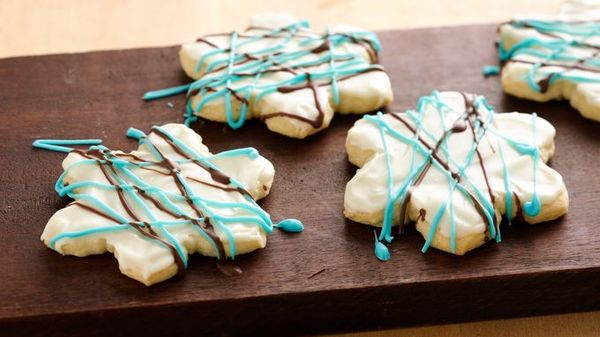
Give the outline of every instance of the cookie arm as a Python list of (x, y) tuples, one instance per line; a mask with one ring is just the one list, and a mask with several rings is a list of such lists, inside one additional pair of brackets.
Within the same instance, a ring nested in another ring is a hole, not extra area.
[[(41, 237), (42, 241), (49, 247), (64, 255), (71, 255), (82, 257), (112, 252), (119, 263), (119, 268), (122, 273), (147, 285), (159, 282), (174, 276), (177, 272), (177, 266), (173, 256), (167, 248), (150, 241), (133, 232), (133, 228), (127, 226), (123, 229), (102, 231), (103, 227), (108, 229), (118, 224), (94, 213), (86, 211), (77, 205), (72, 205), (56, 212), (48, 222)], [(81, 235), (87, 231), (94, 231), (94, 233)]]
[[(554, 154), (554, 137), (557, 131), (549, 122), (544, 119), (531, 114), (512, 112), (514, 113), (500, 113), (495, 115), (493, 125), (494, 129), (498, 132), (501, 137), (506, 137), (518, 142), (526, 144), (532, 144), (534, 135), (536, 144), (540, 150), (540, 157), (546, 163)], [(532, 126), (535, 118), (535, 131)]]
[[(349, 130), (346, 142), (346, 149), (350, 162), (357, 166), (361, 167), (377, 153), (383, 153), (384, 149), (379, 129), (373, 121), (362, 118), (355, 123), (353, 127)], [(391, 151), (406, 151), (407, 145), (391, 137), (386, 137), (388, 149)], [(389, 125), (396, 130), (405, 131), (405, 126), (400, 123), (389, 114), (384, 114), (379, 117)]]
[(228, 155), (236, 152), (224, 152), (216, 155), (210, 161), (217, 166), (225, 174), (241, 183), (255, 200), (261, 199), (268, 195), (274, 178), (275, 170), (271, 162), (259, 155), (255, 149), (240, 149), (243, 150), (250, 150), (248, 154), (242, 153), (235, 155)]

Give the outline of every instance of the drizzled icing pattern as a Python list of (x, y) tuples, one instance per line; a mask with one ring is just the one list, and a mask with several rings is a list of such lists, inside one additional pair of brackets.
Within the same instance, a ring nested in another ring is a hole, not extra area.
[[(183, 125), (170, 124), (153, 127), (148, 135), (137, 129), (128, 129), (127, 135), (138, 140), (139, 150), (128, 153), (112, 150), (100, 144), (100, 140), (36, 140), (33, 145), (39, 148), (70, 153), (63, 164), (65, 169), (55, 184), (57, 194), (75, 199), (66, 208), (56, 213), (45, 228), (42, 238), (49, 247), (62, 253), (83, 256), (104, 251), (104, 247), (89, 248), (95, 245), (112, 245), (123, 272), (147, 284), (156, 283), (173, 275), (168, 273), (152, 280), (152, 274), (159, 274), (166, 266), (153, 266), (157, 256), (175, 263), (177, 273), (182, 273), (188, 265), (188, 254), (198, 251), (205, 255), (215, 256), (220, 260), (263, 247), (265, 243), (264, 233), (271, 233), (274, 226), (293, 233), (303, 231), (302, 223), (292, 218), (274, 225), (267, 213), (254, 201), (268, 194), (274, 171), (271, 164), (252, 147), (210, 154), (198, 135)], [(71, 148), (65, 145), (85, 145), (94, 144), (86, 150)], [(145, 263), (150, 266), (123, 266), (128, 264)], [(140, 257), (146, 250), (155, 257)], [(130, 251), (129, 243), (142, 251)], [(144, 272), (126, 271), (144, 267)], [(72, 240), (83, 240), (82, 247)], [(238, 250), (238, 241), (243, 242), (243, 247)], [(237, 179), (225, 172), (236, 174)], [(132, 261), (125, 261), (129, 254)], [(103, 239), (111, 243), (97, 242)]]
[(407, 220), (416, 221), (425, 241), (421, 252), (426, 252), (432, 244), (451, 253), (465, 253), (465, 247), (458, 249), (457, 241), (471, 235), (482, 235), (482, 241), (466, 250), (472, 249), (489, 239), (501, 242), (500, 223), (501, 215), (506, 214), (509, 221), (516, 216), (530, 222), (549, 220), (542, 206), (551, 203), (566, 190), (559, 174), (544, 164), (552, 153), (554, 130), (551, 125), (534, 114), (497, 114), (482, 96), (452, 92), (433, 92), (431, 96), (421, 97), (415, 110), (363, 117), (349, 132), (346, 146), (350, 161), (362, 167), (348, 184), (345, 197), (345, 213), (350, 219), (382, 227), (375, 239), (375, 254), (381, 260), (390, 259), (390, 253), (386, 246), (393, 241), (392, 226), (398, 225), (400, 234)]
[(499, 57), (502, 68), (501, 74), (504, 90), (509, 94), (538, 101), (547, 101), (553, 99), (568, 99), (575, 108), (588, 118), (600, 120), (600, 18), (583, 18), (566, 16), (556, 20), (542, 19), (526, 19), (514, 20), (500, 26), (498, 47)]
[[(198, 80), (190, 84), (146, 93), (143, 99), (150, 100), (186, 91), (188, 97), (185, 116), (185, 124), (190, 125), (200, 116), (210, 119), (224, 121), (233, 129), (240, 128), (248, 118), (257, 117), (266, 120), (277, 117), (286, 117), (303, 123), (315, 130), (325, 127), (328, 122), (330, 110), (340, 106), (343, 96), (341, 82), (372, 72), (382, 72), (385, 80), (375, 83), (385, 95), (391, 97), (389, 82), (381, 66), (374, 64), (381, 49), (380, 43), (374, 33), (345, 26), (332, 27), (322, 34), (310, 30), (308, 22), (288, 19), (277, 23), (265, 22), (263, 26), (251, 26), (242, 33), (213, 34), (200, 38), (193, 44), (184, 45), (180, 53), (183, 66), (188, 75)], [(302, 100), (312, 100), (312, 107), (296, 111), (281, 103), (274, 109), (266, 109), (261, 101), (275, 94), (283, 94), (294, 100), (291, 94), (304, 90), (311, 90)], [(388, 97), (375, 97), (375, 109), (387, 103)], [(216, 117), (212, 111), (219, 105)], [(319, 96), (330, 95), (330, 100)]]
[(578, 82), (600, 83), (600, 37), (600, 21), (580, 21), (576, 22), (537, 20), (514, 20), (507, 24), (516, 29), (534, 29), (538, 36), (527, 37), (519, 41), (506, 42), (511, 38), (501, 34), (498, 46), (500, 63), (504, 64), (512, 62), (531, 64), (532, 66), (528, 72), (526, 80), (531, 89), (541, 93), (547, 92), (550, 86), (560, 79)]

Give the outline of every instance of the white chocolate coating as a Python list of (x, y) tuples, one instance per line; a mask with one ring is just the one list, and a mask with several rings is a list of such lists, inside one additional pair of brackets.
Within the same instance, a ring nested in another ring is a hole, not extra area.
[[(568, 34), (561, 31), (553, 31), (548, 34), (529, 27), (520, 27), (509, 23), (501, 26), (499, 30), (500, 40), (506, 50), (510, 49), (518, 43), (532, 39), (538, 39), (543, 42), (570, 41), (580, 41), (599, 48), (592, 48), (584, 46), (571, 46), (560, 52), (562, 56), (573, 57), (573, 60), (551, 59), (537, 55), (523, 54), (517, 55), (504, 65), (501, 74), (502, 86), (507, 93), (518, 97), (542, 102), (565, 99), (586, 118), (600, 121), (600, 67), (588, 63), (600, 61), (600, 32), (594, 35), (586, 36)], [(558, 15), (553, 17), (517, 17), (516, 20), (536, 19), (551, 22), (555, 21), (574, 22), (598, 22), (600, 18), (600, 5), (591, 1), (580, 0), (566, 2)], [(541, 80), (554, 73), (563, 74), (583, 78), (588, 80), (577, 80), (570, 78), (559, 78), (551, 84), (546, 92), (535, 90), (527, 80), (529, 72), (534, 72), (536, 81)], [(558, 66), (563, 65), (570, 66), (574, 64), (581, 59), (580, 64), (596, 70), (588, 71), (584, 69), (570, 69)], [(539, 50), (546, 53), (551, 49), (540, 46), (535, 46)], [(551, 64), (535, 70), (534, 64)]]
[[(537, 171), (537, 193), (542, 204), (541, 213), (534, 217), (525, 216), (526, 222), (533, 223), (553, 219), (565, 213), (568, 205), (568, 199), (562, 176), (545, 164), (553, 154), (555, 129), (545, 119), (515, 112), (495, 114), (478, 146), (488, 180), (495, 199), (494, 207), (496, 220), (506, 213), (506, 192), (504, 174), (504, 162), (510, 173), (510, 181), (512, 192), (517, 195), (521, 205), (532, 199), (534, 191), (534, 158), (520, 153), (507, 143), (504, 136), (525, 144), (531, 144), (533, 140), (532, 118), (536, 119), (535, 139), (540, 151), (540, 159)], [(379, 125), (363, 117), (350, 129), (346, 143), (349, 161), (360, 167), (353, 178), (347, 184), (344, 201), (345, 215), (355, 221), (375, 226), (381, 226), (386, 206), (389, 200), (388, 171), (386, 164), (386, 154), (390, 158), (393, 191), (397, 191), (409, 175), (412, 162), (423, 163), (427, 158), (418, 152), (414, 156), (412, 146), (386, 133), (387, 154), (384, 148)], [(456, 254), (461, 254), (484, 243), (487, 224), (472, 202), (465, 194), (458, 191), (450, 192), (450, 180), (444, 170), (432, 165), (419, 184), (411, 188), (411, 197), (406, 210), (408, 221), (416, 221), (418, 230), (427, 238), (429, 227), (441, 206), (450, 199), (454, 206), (454, 219), (457, 243)], [(443, 122), (437, 108), (431, 104), (426, 105), (418, 127), (413, 119), (406, 114), (399, 114), (415, 128), (421, 128), (420, 134), (433, 147), (441, 137), (466, 110), (464, 96), (457, 92), (444, 92), (439, 94), (439, 100), (450, 108), (443, 110)], [(468, 126), (465, 131), (449, 134), (446, 138), (447, 147), (442, 146), (436, 152), (443, 160), (450, 161), (450, 167), (458, 172), (472, 151), (473, 137), (472, 129)], [(490, 200), (484, 172), (476, 154), (461, 174), (461, 183), (473, 192), (475, 186), (486, 199)], [(451, 216), (449, 206), (441, 218), (431, 246), (450, 252), (449, 241), (451, 234)], [(413, 138), (414, 133), (390, 114), (383, 114), (380, 118), (401, 135)], [(480, 106), (477, 111), (485, 122), (491, 114), (486, 106)], [(393, 221), (396, 225), (399, 221), (400, 201), (394, 205)], [(517, 201), (513, 196), (510, 218), (514, 218), (519, 208)], [(427, 130), (432, 135), (428, 137), (423, 130)], [(503, 162), (499, 149), (500, 145), (504, 158)], [(423, 220), (420, 209), (426, 212)]]
[[(307, 122), (285, 116), (270, 117), (264, 120), (270, 130), (295, 138), (303, 138), (327, 127), (335, 112), (360, 114), (378, 109), (390, 103), (393, 98), (390, 81), (386, 73), (382, 71), (371, 71), (358, 74), (354, 77), (337, 81), (339, 88), (339, 103), (335, 101), (329, 77), (313, 80), (317, 87), (318, 101), (324, 116), (322, 124), (316, 127)], [(254, 88), (248, 98), (249, 104), (246, 119), (264, 117), (270, 114), (282, 112), (315, 121), (319, 114), (313, 91), (308, 88), (287, 93), (271, 92), (256, 100), (260, 90)], [(180, 51), (180, 62), (185, 72), (194, 79), (218, 78), (228, 71), (227, 66), (207, 72), (207, 65), (217, 62), (227, 61), (230, 56), (228, 52), (214, 53), (215, 49), (211, 44), (226, 50), (230, 47), (232, 40), (229, 34), (208, 36), (204, 38), (207, 42), (197, 42), (183, 44)], [(239, 93), (241, 88), (279, 83), (306, 72), (312, 74), (326, 72), (332, 68), (329, 62), (316, 65), (297, 66), (301, 64), (315, 62), (329, 53), (329, 49), (325, 48), (321, 52), (308, 54), (279, 63), (275, 66), (293, 68), (296, 75), (286, 71), (264, 72), (257, 81), (254, 76), (244, 77), (227, 85), (231, 89)], [(248, 38), (268, 33), (270, 29), (275, 29), (299, 22), (291, 14), (270, 14), (257, 15), (251, 19), (249, 29), (237, 38), (235, 54), (252, 53), (281, 44), (288, 37), (263, 38), (255, 42), (243, 44)], [(321, 35), (307, 28), (300, 28), (297, 34), (284, 43), (282, 48), (276, 50), (287, 53), (300, 52), (315, 49), (323, 43)], [(365, 41), (361, 43), (342, 43), (331, 48), (335, 55), (353, 54), (365, 67), (374, 61), (368, 51), (369, 47)], [(202, 118), (222, 122), (227, 122), (224, 95), (208, 101), (196, 114)], [(329, 28), (329, 34), (344, 33), (361, 33), (365, 30), (345, 25), (338, 25)], [(237, 119), (243, 104), (241, 100), (231, 97), (231, 113)], [(194, 108), (206, 97), (199, 93), (192, 97), (191, 103)], [(197, 72), (196, 67), (201, 57), (205, 58)], [(245, 63), (238, 63), (231, 71), (243, 67)], [(222, 90), (226, 84), (216, 86), (216, 90)], [(258, 53), (263, 57), (269, 53)], [(303, 82), (295, 85), (301, 86), (307, 83)]]
[[(173, 254), (167, 247), (145, 237), (132, 228), (125, 230), (97, 233), (75, 238), (62, 238), (55, 243), (54, 249), (64, 255), (85, 256), (110, 252), (114, 254), (122, 273), (147, 285), (159, 282), (169, 278), (178, 271)], [(266, 159), (262, 157), (235, 156), (208, 159), (225, 174), (241, 183), (255, 200), (265, 197), (269, 192), (274, 176), (274, 166)], [(105, 226), (116, 225), (113, 221), (76, 205), (71, 205), (56, 212), (48, 222), (41, 237), (45, 244), (50, 246), (50, 240), (61, 233), (78, 231)], [(195, 164), (189, 162), (180, 164), (181, 175), (185, 177), (193, 192), (205, 199), (226, 202), (250, 203), (240, 193), (224, 190), (193, 181), (192, 178), (223, 186), (212, 179), (209, 173)], [(266, 246), (266, 232), (256, 223), (242, 221), (224, 224), (231, 232), (235, 243), (236, 255), (253, 251)], [(180, 242), (186, 255), (196, 252), (208, 256), (217, 256), (215, 246), (203, 237), (198, 229), (189, 223), (168, 228), (169, 232)], [(72, 184), (85, 181), (97, 182), (107, 184), (108, 182), (99, 165), (76, 165), (86, 157), (72, 151), (63, 162), (63, 167), (67, 172), (65, 182)], [(116, 190), (109, 190), (87, 185), (76, 189), (75, 193), (92, 195), (99, 199), (122, 216), (131, 219), (119, 197)], [(208, 149), (202, 142), (202, 138), (192, 130), (180, 124), (168, 124), (161, 127), (203, 156), (210, 156)], [(172, 176), (138, 168), (131, 168), (132, 172), (147, 183), (166, 191), (181, 195), (179, 190)], [(148, 137), (164, 156), (174, 161), (184, 159), (165, 140), (155, 133), (150, 133)], [(248, 212), (238, 208), (221, 208), (211, 207), (211, 211), (224, 217), (251, 216)], [(151, 201), (143, 201), (161, 221), (178, 220), (173, 216), (156, 207)], [(146, 145), (140, 145), (139, 149), (130, 153), (149, 162), (157, 160)], [(150, 222), (152, 221), (140, 206), (128, 195), (129, 205), (140, 220)], [(229, 239), (223, 230), (216, 227), (215, 232), (223, 243), (227, 255), (231, 256)], [(191, 216), (197, 216), (186, 201), (169, 199)], [(164, 171), (166, 169), (156, 166), (152, 168)], [(79, 199), (78, 203), (87, 203)], [(117, 150), (116, 154), (124, 154)]]

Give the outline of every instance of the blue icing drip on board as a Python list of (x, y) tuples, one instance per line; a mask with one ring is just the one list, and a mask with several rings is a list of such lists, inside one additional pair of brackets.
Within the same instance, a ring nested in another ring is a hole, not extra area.
[[(299, 90), (304, 85), (309, 85), (311, 80), (330, 85), (334, 104), (340, 104), (339, 81), (357, 74), (382, 68), (367, 61), (361, 53), (336, 51), (336, 47), (341, 47), (346, 44), (355, 44), (364, 47), (371, 59), (381, 51), (381, 45), (375, 34), (367, 31), (333, 32), (328, 28), (325, 34), (319, 35), (308, 30), (309, 24), (305, 21), (300, 21), (290, 25), (273, 29), (264, 33), (255, 35), (240, 34), (234, 31), (229, 36), (228, 46), (218, 46), (209, 41), (210, 37), (197, 40), (215, 49), (203, 54), (196, 63), (195, 72), (202, 72), (202, 77), (192, 83), (171, 88), (147, 92), (142, 98), (146, 101), (186, 92), (188, 96), (185, 111), (185, 124), (189, 126), (210, 102), (222, 99), (224, 104), (226, 121), (231, 128), (237, 129), (243, 126), (250, 112), (248, 102), (258, 102), (265, 96), (276, 92), (283, 87), (292, 86)], [(281, 80), (261, 83), (261, 77), (270, 72), (288, 72), (290, 76)], [(249, 51), (248, 46), (275, 37), (281, 40), (272, 46)], [(299, 39), (298, 44), (299, 50), (284, 51), (286, 46), (294, 39)], [(308, 61), (302, 59), (311, 53), (317, 59)], [(232, 99), (240, 102), (239, 108), (234, 109)], [(199, 98), (194, 106), (191, 99), (198, 94)], [(246, 52), (235, 52), (242, 47)], [(328, 69), (322, 69), (321, 65), (328, 65)], [(307, 67), (318, 67), (308, 71)]]
[(487, 65), (489, 66), (485, 66), (482, 71), (484, 76), (487, 77), (498, 75), (500, 72), (500, 67), (495, 65)]
[(381, 261), (388, 261), (391, 257), (388, 247), (377, 238), (377, 234), (375, 232), (375, 241), (374, 252), (376, 257)]
[[(416, 111), (409, 110), (402, 114), (391, 114), (394, 118), (403, 123), (413, 134), (413, 138), (400, 132), (384, 119), (381, 112), (374, 116), (367, 115), (362, 117), (378, 128), (384, 156), (386, 171), (387, 198), (382, 223), (382, 230), (378, 237), (375, 232), (375, 245), (374, 252), (378, 259), (385, 261), (390, 258), (389, 250), (383, 242), (390, 243), (394, 238), (391, 234), (393, 223), (393, 211), (397, 203), (403, 204), (407, 202), (411, 188), (416, 187), (419, 178), (430, 166), (443, 173), (449, 184), (448, 197), (434, 214), (422, 250), (423, 254), (427, 251), (438, 229), (439, 224), (444, 215), (449, 214), (450, 218), (450, 251), (456, 254), (456, 244), (457, 238), (455, 213), (452, 195), (457, 192), (462, 194), (472, 202), (475, 208), (479, 205), (483, 219), (488, 223), (489, 237), (501, 242), (500, 230), (496, 228), (495, 209), (488, 196), (471, 182), (465, 171), (475, 160), (478, 149), (479, 141), (485, 137), (485, 132), (489, 130), (497, 137), (497, 146), (503, 170), (503, 178), (506, 200), (506, 216), (510, 219), (512, 212), (513, 193), (509, 168), (505, 160), (504, 145), (514, 149), (517, 153), (531, 157), (533, 162), (533, 191), (532, 200), (525, 203), (523, 208), (527, 215), (532, 216), (541, 209), (537, 192), (537, 175), (539, 156), (539, 151), (536, 139), (536, 113), (532, 114), (532, 128), (533, 140), (530, 145), (499, 134), (488, 126), (493, 125), (495, 113), (493, 107), (481, 96), (472, 96), (473, 116), (466, 112), (465, 122), (471, 119), (474, 135), (474, 139), (463, 163), (459, 163), (451, 156), (446, 140), (454, 131), (444, 123), (445, 114), (453, 111), (441, 98), (438, 92), (434, 92), (429, 96), (421, 97), (418, 102)], [(395, 182), (392, 175), (394, 169), (388, 144), (388, 138), (408, 145), (412, 151), (408, 173), (401, 182)], [(422, 121), (427, 107), (434, 107), (445, 131), (441, 137), (437, 137), (423, 126)], [(436, 156), (436, 152), (444, 152), (447, 162), (443, 163)], [(485, 107), (487, 117), (484, 121), (477, 110)], [(434, 150), (430, 149), (428, 141), (435, 141), (438, 145)], [(413, 123), (408, 125), (406, 117)], [(463, 95), (467, 102), (467, 93)], [(455, 166), (456, 172), (450, 168)], [(395, 183), (400, 185), (394, 189)]]
[(295, 233), (302, 232), (304, 229), (302, 222), (296, 219), (286, 219), (276, 224), (275, 227), (276, 227), (286, 232)]
[[(140, 158), (135, 155), (112, 151), (101, 145), (101, 139), (64, 140), (41, 139), (34, 141), (32, 145), (37, 148), (61, 152), (74, 152), (86, 158), (69, 165), (56, 181), (55, 190), (61, 196), (68, 196), (76, 201), (68, 207), (81, 207), (104, 217), (116, 224), (112, 225), (60, 233), (51, 239), (49, 245), (53, 250), (59, 240), (79, 238), (100, 233), (133, 230), (144, 237), (172, 250), (176, 259), (185, 269), (188, 261), (187, 255), (181, 244), (168, 229), (190, 224), (213, 247), (218, 258), (224, 260), (223, 252), (226, 252), (215, 229), (224, 234), (229, 244), (229, 254), (233, 260), (236, 253), (235, 240), (227, 224), (236, 223), (256, 224), (269, 234), (275, 225), (285, 231), (300, 232), (304, 229), (300, 220), (288, 219), (274, 225), (269, 216), (244, 189), (241, 183), (223, 173), (213, 161), (225, 158), (234, 158), (242, 156), (255, 160), (260, 154), (253, 148), (236, 149), (206, 156), (200, 154), (163, 128), (155, 126), (151, 131), (157, 134), (183, 158), (175, 160), (167, 159), (152, 140), (143, 132), (134, 128), (127, 129), (127, 136), (135, 139), (149, 150), (154, 159), (150, 160)], [(194, 193), (191, 178), (183, 176), (178, 165), (193, 163), (212, 174), (217, 174), (228, 182), (225, 186), (213, 185), (228, 193), (242, 193), (245, 202), (226, 202), (208, 199)], [(135, 169), (146, 169), (167, 168), (171, 166), (170, 172), (161, 174), (171, 175), (182, 190), (180, 194), (153, 185), (136, 174)], [(85, 187), (116, 192), (122, 194), (121, 204), (127, 210), (130, 206), (129, 201), (136, 205), (136, 212), (125, 216), (92, 194), (85, 193)], [(78, 181), (66, 184), (65, 179), (70, 171), (86, 166), (100, 167), (107, 181)], [(160, 219), (144, 199), (153, 200), (154, 205), (160, 205), (162, 212), (170, 213), (175, 219), (169, 220)], [(244, 210), (245, 214), (236, 216), (222, 215), (213, 210), (231, 208)], [(175, 203), (187, 203), (198, 211), (198, 216), (190, 215)], [(92, 145), (85, 151), (65, 146)], [(148, 221), (139, 221), (140, 212)]]

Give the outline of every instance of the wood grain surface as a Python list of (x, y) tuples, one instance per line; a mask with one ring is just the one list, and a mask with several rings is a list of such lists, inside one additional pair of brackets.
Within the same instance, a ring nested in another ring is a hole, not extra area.
[(230, 279), (218, 272), (212, 259), (193, 256), (186, 276), (148, 288), (121, 275), (111, 255), (84, 258), (64, 257), (50, 251), (38, 239), (47, 219), (67, 202), (54, 194), (52, 185), (61, 171), (62, 155), (30, 149), (34, 138), (103, 138), (111, 148), (132, 149), (135, 143), (123, 135), (130, 125), (146, 131), (151, 125), (182, 120), (183, 96), (146, 103), (139, 98), (145, 91), (187, 82), (177, 63), (177, 47), (5, 59), (0, 61), (0, 106), (4, 120), (0, 127), (2, 138), (0, 232), (5, 252), (0, 258), (0, 332), (9, 335), (78, 335), (85, 330), (87, 336), (178, 333), (182, 335), (267, 335), (321, 333), (513, 317), (600, 309), (600, 238), (597, 234), (600, 176), (595, 173), (600, 161), (598, 124), (585, 120), (564, 102), (541, 105), (504, 96), (497, 78), (483, 79), (480, 67), (497, 61), (493, 45), (494, 25), (379, 33), (385, 49), (381, 58), (391, 77), (396, 97), (393, 109), (413, 108), (417, 98), (434, 90), (462, 90), (482, 94), (500, 111), (536, 111), (557, 126), (556, 154), (550, 165), (562, 173), (571, 196), (570, 214), (560, 220), (533, 226), (516, 224), (503, 230), (503, 243), (486, 245), (461, 258), (433, 250), (421, 255), (422, 238), (414, 229), (396, 240), (391, 250), (394, 258), (386, 263), (377, 262), (373, 255), (372, 229), (342, 218), (343, 188), (356, 169), (347, 162), (343, 144), (347, 130), (358, 117), (337, 116), (329, 129), (301, 142), (270, 133), (260, 122), (251, 122), (238, 132), (213, 122), (193, 125), (213, 151), (253, 145), (275, 164), (277, 172), (272, 194), (260, 204), (277, 220), (294, 216), (305, 222), (306, 231), (299, 235), (273, 234), (266, 249), (237, 259), (245, 274)]

